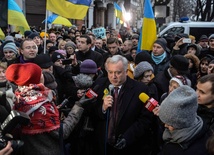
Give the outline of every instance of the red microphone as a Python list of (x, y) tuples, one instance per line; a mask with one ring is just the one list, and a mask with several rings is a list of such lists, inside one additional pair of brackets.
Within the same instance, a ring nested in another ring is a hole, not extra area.
[(157, 106), (159, 106), (158, 102), (154, 99), (149, 97), (147, 94), (143, 93), (142, 92), (139, 96), (139, 98), (144, 104), (145, 102), (145, 106), (151, 113), (153, 109)]
[(99, 95), (95, 92), (98, 90), (99, 86), (100, 85), (96, 85), (93, 89), (90, 88), (87, 90), (85, 95), (89, 98), (91, 98), (95, 97), (95, 98)]

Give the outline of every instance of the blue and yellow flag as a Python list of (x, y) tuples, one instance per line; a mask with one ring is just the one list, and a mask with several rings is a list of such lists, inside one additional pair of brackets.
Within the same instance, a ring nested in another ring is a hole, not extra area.
[(120, 6), (115, 2), (114, 1), (115, 14), (115, 16), (121, 20), (122, 20), (123, 15), (122, 14), (122, 10)]
[(87, 12), (92, 0), (59, 0), (47, 0), (47, 10), (48, 10), (61, 16), (66, 18), (73, 19), (82, 19), (86, 16)]
[(16, 29), (19, 29), (22, 33), (27, 30), (30, 30), (30, 28), (26, 19), (22, 11), (18, 5), (14, 0), (8, 0), (8, 24), (11, 25), (16, 26)]
[[(55, 14), (53, 14), (47, 18), (47, 23), (52, 24), (58, 24), (70, 27), (71, 26), (72, 26), (71, 22), (66, 18)], [(45, 21), (46, 20), (42, 21), (45, 22)]]
[(154, 12), (153, 14), (152, 6), (150, 0), (145, 0), (144, 3), (144, 15), (143, 19), (142, 26), (140, 34), (140, 38), (138, 44), (138, 52), (139, 52), (143, 50), (152, 50), (152, 47), (155, 40), (157, 39), (156, 24), (154, 17)]
[(0, 39), (4, 39), (5, 38), (5, 34), (3, 32), (1, 28), (0, 29)]

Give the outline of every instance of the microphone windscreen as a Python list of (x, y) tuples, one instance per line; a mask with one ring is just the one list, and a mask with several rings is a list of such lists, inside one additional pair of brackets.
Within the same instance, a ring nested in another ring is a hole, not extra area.
[(93, 79), (88, 75), (80, 73), (81, 74), (79, 74), (75, 77), (73, 77), (73, 79), (75, 83), (76, 86), (80, 89), (86, 89), (91, 87), (93, 83)]
[(115, 88), (114, 87), (111, 83), (109, 86), (109, 91), (111, 91)]
[(147, 94), (143, 93), (142, 92), (139, 96), (139, 99), (144, 103), (146, 103), (148, 101), (149, 97)]
[(114, 88), (114, 86), (115, 85), (111, 84), (109, 86), (109, 95), (111, 95)]

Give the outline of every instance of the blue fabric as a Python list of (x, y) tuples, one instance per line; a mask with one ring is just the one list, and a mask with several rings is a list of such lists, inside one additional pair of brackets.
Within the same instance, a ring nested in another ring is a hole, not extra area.
[(47, 23), (52, 23), (58, 16), (59, 15), (53, 14), (47, 18)]
[(152, 59), (155, 63), (157, 65), (161, 63), (165, 58), (166, 57), (166, 53), (165, 51), (162, 55), (158, 56), (154, 56), (152, 52), (152, 55), (151, 53)]
[(90, 6), (90, 5), (92, 1), (93, 0), (68, 0), (68, 2), (70, 2), (74, 4), (77, 4)]

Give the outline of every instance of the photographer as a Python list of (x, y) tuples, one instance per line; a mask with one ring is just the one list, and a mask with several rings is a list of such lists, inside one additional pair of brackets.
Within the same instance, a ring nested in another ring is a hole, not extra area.
[(69, 97), (76, 93), (77, 89), (75, 89), (75, 85), (73, 80), (72, 78), (74, 75), (72, 71), (72, 70), (71, 66), (66, 65), (63, 63), (65, 60), (61, 53), (54, 52), (52, 56), (53, 68), (53, 74), (56, 80), (58, 87), (57, 85), (58, 98), (57, 105), (63, 102), (64, 99)]
[(9, 141), (6, 147), (1, 150), (0, 151), (0, 155), (10, 155), (13, 151), (13, 149), (11, 145), (12, 145), (10, 141)]

